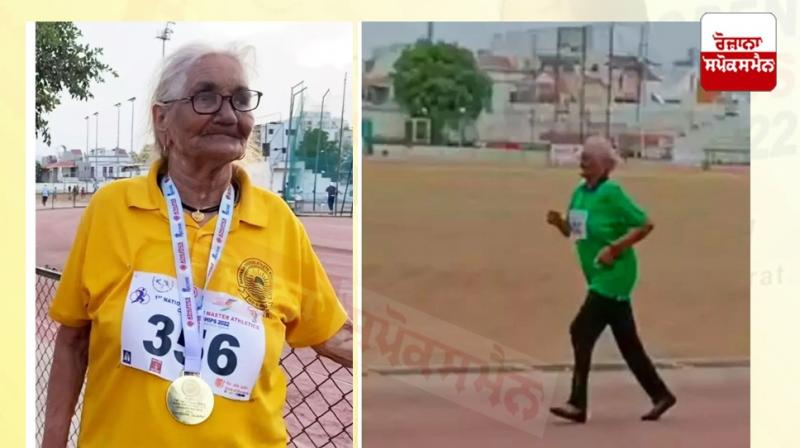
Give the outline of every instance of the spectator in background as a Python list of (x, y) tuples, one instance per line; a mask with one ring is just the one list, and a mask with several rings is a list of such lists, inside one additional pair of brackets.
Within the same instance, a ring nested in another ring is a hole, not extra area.
[(334, 214), (334, 203), (338, 193), (338, 189), (335, 183), (331, 182), (329, 186), (325, 189), (328, 194), (328, 207), (330, 212)]
[(49, 189), (47, 185), (45, 185), (42, 191), (42, 205), (46, 207), (48, 198), (49, 198)]

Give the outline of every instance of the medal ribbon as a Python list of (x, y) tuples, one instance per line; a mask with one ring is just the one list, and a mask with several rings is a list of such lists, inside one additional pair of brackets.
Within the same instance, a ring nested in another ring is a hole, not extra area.
[[(177, 289), (185, 347), (184, 373), (189, 374), (199, 373), (201, 369), (201, 359), (203, 340), (201, 331), (203, 294), (203, 290), (195, 290), (192, 277), (191, 259), (189, 255), (187, 235), (183, 209), (178, 191), (169, 177), (165, 176), (162, 181), (162, 190), (166, 199), (177, 282), (179, 287)], [(208, 286), (211, 278), (218, 264), (231, 226), (234, 201), (234, 191), (232, 185), (229, 185), (222, 198), (209, 256), (204, 288)]]

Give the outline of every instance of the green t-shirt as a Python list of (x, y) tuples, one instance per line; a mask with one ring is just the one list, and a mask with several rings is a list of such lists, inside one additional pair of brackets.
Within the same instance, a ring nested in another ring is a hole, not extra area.
[(628, 302), (637, 279), (637, 260), (633, 249), (629, 248), (623, 251), (611, 266), (602, 265), (596, 258), (602, 249), (629, 232), (632, 228), (641, 226), (648, 220), (645, 212), (635, 204), (618, 183), (612, 180), (605, 180), (594, 189), (588, 189), (583, 181), (575, 190), (570, 201), (568, 215), (572, 237), (576, 242), (576, 247), (581, 267), (588, 284), (589, 289), (602, 295)]

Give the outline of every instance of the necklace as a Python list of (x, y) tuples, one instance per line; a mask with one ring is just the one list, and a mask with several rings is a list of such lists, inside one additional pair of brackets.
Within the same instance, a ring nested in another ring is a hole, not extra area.
[(205, 213), (211, 213), (219, 211), (219, 205), (202, 209), (198, 209), (190, 206), (182, 202), (181, 201), (182, 207), (183, 205), (184, 210), (191, 212), (191, 217), (197, 222), (202, 222), (205, 218)]
[[(187, 205), (181, 201), (184, 210), (189, 211), (192, 219), (199, 223), (205, 219), (207, 213), (211, 213), (216, 212), (220, 209), (219, 205), (202, 209), (198, 209)], [(232, 183), (234, 190), (234, 204), (238, 204), (239, 198), (239, 193), (240, 193), (238, 184), (234, 181)], [(163, 175), (159, 175), (157, 181), (160, 188)]]

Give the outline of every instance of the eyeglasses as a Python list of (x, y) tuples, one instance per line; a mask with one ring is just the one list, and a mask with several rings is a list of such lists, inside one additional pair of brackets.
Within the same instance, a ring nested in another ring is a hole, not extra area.
[(241, 90), (231, 95), (222, 95), (216, 92), (206, 91), (190, 96), (173, 100), (161, 101), (160, 104), (165, 105), (181, 101), (190, 101), (194, 112), (201, 115), (209, 115), (217, 113), (221, 108), (225, 100), (229, 101), (233, 109), (240, 112), (248, 112), (257, 108), (260, 103), (262, 92), (251, 90)]

